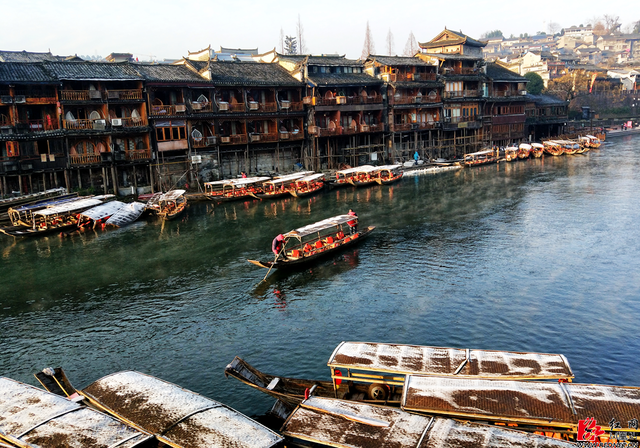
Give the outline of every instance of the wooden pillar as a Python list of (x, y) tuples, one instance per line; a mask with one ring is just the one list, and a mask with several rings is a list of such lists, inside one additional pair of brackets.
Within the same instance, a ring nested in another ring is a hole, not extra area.
[(149, 165), (150, 178), (149, 176), (150, 182), (151, 192), (154, 193), (154, 184), (153, 169), (152, 165)]
[(48, 190), (47, 189), (46, 184), (47, 184), (46, 179), (46, 173), (43, 172), (42, 174), (43, 190), (44, 191)]
[(22, 176), (18, 175), (19, 187), (20, 194), (22, 194)]
[(111, 166), (111, 170), (113, 185), (113, 189), (114, 195), (118, 196), (118, 192), (117, 175), (117, 168), (113, 165)]
[(78, 184), (78, 188), (81, 189), (83, 188), (82, 185), (81, 177), (80, 168), (77, 169)]
[(133, 176), (134, 180), (135, 194), (137, 195), (138, 186), (137, 181), (137, 174), (136, 167), (137, 166), (133, 165)]
[(103, 194), (107, 194), (108, 184), (108, 179), (106, 175), (105, 168), (106, 167), (102, 167), (101, 169), (102, 173), (103, 189)]
[(3, 196), (7, 194), (7, 187), (6, 180), (6, 176), (2, 176), (2, 183), (0, 186), (0, 196)]
[(65, 168), (64, 173), (65, 184), (67, 191), (67, 192), (71, 192), (70, 183), (70, 179), (69, 170)]

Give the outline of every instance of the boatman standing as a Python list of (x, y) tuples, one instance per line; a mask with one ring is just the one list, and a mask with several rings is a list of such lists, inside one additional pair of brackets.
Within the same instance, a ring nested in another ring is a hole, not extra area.
[[(284, 237), (281, 233), (274, 238), (274, 239), (272, 243), (272, 250), (273, 252), (276, 256), (276, 260), (279, 258), (281, 250), (283, 249), (284, 241)], [(282, 257), (286, 259), (286, 256), (283, 252)]]
[(347, 222), (348, 226), (349, 224), (350, 230), (350, 234), (352, 235), (356, 233), (357, 233), (358, 229), (357, 230), (358, 224), (358, 220), (357, 215), (351, 208), (348, 213), (349, 216), (353, 216), (355, 218)]

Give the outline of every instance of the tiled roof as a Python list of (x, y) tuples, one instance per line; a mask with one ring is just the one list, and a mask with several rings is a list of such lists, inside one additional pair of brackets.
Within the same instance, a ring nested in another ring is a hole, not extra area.
[(22, 51), (0, 51), (0, 62), (32, 62), (51, 61), (55, 61), (59, 60), (59, 57), (54, 56), (49, 52), (45, 53), (41, 53)]
[(528, 102), (533, 102), (537, 105), (566, 105), (567, 102), (554, 96), (548, 95), (537, 95), (527, 94), (525, 98)]
[(414, 57), (386, 56), (381, 55), (370, 55), (366, 61), (373, 61), (381, 64), (387, 66), (433, 66), (418, 58)]
[[(482, 42), (474, 39), (462, 33), (446, 29), (440, 33), (432, 40), (428, 42), (418, 44), (422, 48), (433, 48), (452, 45), (462, 44), (479, 47), (483, 47), (486, 46), (486, 42)], [(438, 40), (441, 36), (447, 37), (446, 39)]]
[(0, 82), (13, 83), (57, 83), (57, 79), (49, 74), (40, 63), (5, 62), (0, 64)]
[(147, 81), (154, 82), (185, 82), (208, 83), (209, 81), (195, 73), (185, 66), (179, 65), (155, 64), (137, 64), (129, 64), (143, 78)]
[(359, 60), (348, 59), (344, 56), (332, 55), (324, 56), (302, 55), (279, 55), (278, 56), (281, 61), (289, 61), (295, 63), (300, 63), (306, 60), (307, 66), (363, 66), (363, 62)]
[(481, 56), (462, 55), (458, 54), (436, 53), (422, 53), (426, 56), (437, 58), (441, 60), (481, 60), (484, 58)]
[(528, 82), (527, 78), (523, 77), (512, 71), (495, 63), (488, 63), (486, 66), (486, 76), (490, 79), (494, 81), (500, 81), (523, 82)]
[(131, 64), (125, 63), (106, 63), (84, 62), (43, 62), (44, 68), (54, 77), (60, 80), (137, 80), (141, 78), (139, 74)]
[(312, 74), (308, 77), (311, 82), (317, 86), (351, 86), (374, 85), (382, 85), (383, 81), (363, 73), (341, 74), (333, 73), (329, 74), (325, 73), (326, 74)]
[(211, 82), (215, 85), (256, 86), (299, 86), (302, 84), (288, 73), (289, 72), (278, 64), (272, 63), (244, 62), (220, 62), (212, 61), (209, 68), (211, 75)]

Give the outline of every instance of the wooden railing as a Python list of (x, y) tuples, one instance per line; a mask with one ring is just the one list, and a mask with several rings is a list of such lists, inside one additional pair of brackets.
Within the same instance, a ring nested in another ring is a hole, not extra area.
[(129, 117), (127, 118), (121, 118), (123, 126), (124, 127), (137, 127), (144, 126), (148, 125), (146, 120), (142, 118), (137, 118)]
[(219, 138), (220, 144), (246, 144), (248, 140), (248, 136), (245, 134), (234, 134), (236, 135), (222, 136)]
[(151, 150), (149, 149), (139, 149), (135, 150), (126, 151), (125, 156), (126, 160), (147, 160), (151, 158)]
[(102, 101), (102, 92), (95, 90), (60, 90), (60, 99), (68, 101)]
[(358, 126), (356, 125), (357, 126), (347, 127), (342, 127), (342, 134), (345, 135), (349, 135), (358, 133)]
[(41, 119), (37, 120), (30, 120), (22, 122), (22, 121), (15, 124), (20, 128), (26, 129), (29, 132), (38, 132), (54, 130), (60, 129), (59, 128), (57, 120), (52, 120), (48, 123), (46, 119)]
[(119, 100), (123, 101), (132, 100), (142, 100), (143, 98), (141, 89), (132, 89), (128, 90), (107, 90), (107, 98), (110, 100)]
[(443, 71), (445, 75), (449, 74), (464, 75), (472, 75), (477, 74), (479, 73), (477, 69), (465, 67), (445, 67)]
[(213, 103), (210, 102), (206, 103), (202, 103), (192, 102), (191, 105), (193, 112), (198, 113), (211, 113), (215, 112)]
[(176, 115), (176, 106), (174, 105), (151, 105), (151, 115)]
[(86, 119), (77, 119), (72, 121), (68, 120), (63, 120), (63, 125), (65, 129), (78, 130), (93, 129), (93, 124), (94, 120)]
[(85, 164), (91, 164), (100, 163), (102, 158), (100, 154), (70, 154), (70, 162), (72, 165)]
[(443, 95), (445, 99), (446, 98), (461, 98), (478, 97), (481, 95), (480, 90), (465, 90), (463, 91), (445, 91)]
[(334, 128), (319, 128), (318, 131), (318, 135), (321, 137), (330, 136), (341, 135), (342, 133), (342, 127), (338, 126)]
[(255, 134), (251, 134), (251, 139), (249, 139), (253, 142), (274, 142), (278, 141), (279, 137), (279, 133), (261, 133), (257, 134), (253, 133)]
[(216, 144), (219, 140), (220, 139), (216, 136), (208, 136), (200, 138), (198, 141), (192, 137), (192, 143), (193, 147), (198, 148), (202, 148), (212, 146)]
[(232, 112), (244, 112), (245, 110), (245, 103), (229, 103), (229, 110)]
[(410, 123), (406, 123), (402, 124), (393, 124), (392, 129), (392, 131), (396, 132), (403, 131), (408, 131), (412, 129), (412, 124)]

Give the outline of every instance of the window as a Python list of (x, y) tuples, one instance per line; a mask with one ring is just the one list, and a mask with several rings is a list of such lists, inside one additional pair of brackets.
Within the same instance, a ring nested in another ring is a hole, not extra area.
[(156, 125), (156, 137), (158, 142), (164, 141), (177, 140), (182, 140), (186, 139), (186, 122), (183, 120), (178, 120), (174, 121), (168, 121), (158, 122)]

